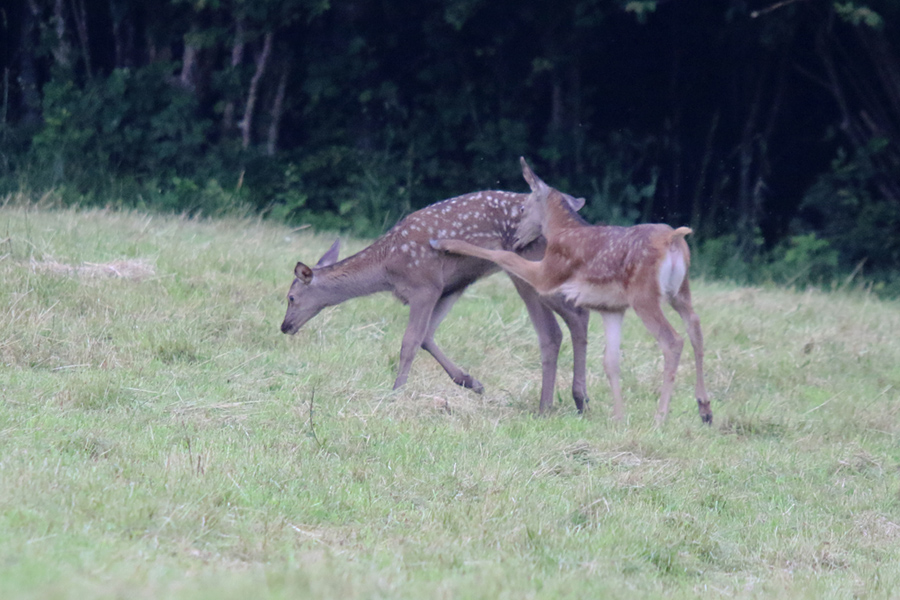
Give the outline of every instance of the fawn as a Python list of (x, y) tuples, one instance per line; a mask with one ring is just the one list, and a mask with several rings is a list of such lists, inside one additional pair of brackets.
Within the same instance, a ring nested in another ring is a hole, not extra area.
[[(420, 346), (433, 356), (456, 384), (483, 393), (483, 385), (454, 364), (435, 343), (434, 334), (442, 320), (469, 285), (499, 269), (490, 261), (436, 251), (428, 242), (433, 238), (446, 236), (470, 241), (488, 248), (515, 249), (528, 258), (537, 259), (542, 256), (545, 244), (539, 234), (517, 237), (517, 229), (528, 194), (493, 191), (482, 191), (445, 200), (412, 213), (364, 250), (338, 263), (339, 244), (337, 240), (312, 268), (298, 261), (294, 270), (295, 277), (288, 294), (288, 306), (280, 331), (292, 335), (325, 307), (336, 305), (352, 298), (388, 290), (410, 308), (409, 320), (401, 345), (399, 371), (394, 384), (394, 390), (405, 384), (416, 352)], [(562, 334), (553, 313), (560, 315), (571, 332), (574, 362), (572, 392), (578, 412), (583, 411), (587, 401), (585, 372), (587, 333), (589, 312), (558, 295), (542, 296), (518, 277), (510, 276), (525, 305), (538, 336), (542, 367), (542, 384), (539, 409), (543, 414), (552, 404)], [(570, 198), (576, 210), (584, 203)]]
[(492, 261), (514, 276), (521, 278), (543, 295), (554, 297), (562, 296), (577, 306), (597, 310), (603, 317), (606, 339), (604, 366), (613, 396), (613, 419), (620, 420), (624, 417), (620, 378), (619, 355), (623, 317), (628, 307), (632, 307), (662, 349), (664, 359), (663, 380), (656, 418), (659, 424), (667, 417), (676, 372), (684, 342), (665, 317), (661, 305), (664, 299), (675, 309), (685, 323), (694, 352), (696, 367), (695, 393), (701, 420), (709, 425), (712, 421), (712, 413), (703, 378), (703, 338), (699, 319), (692, 307), (687, 273), (690, 260), (690, 252), (684, 237), (692, 231), (686, 227), (675, 229), (663, 224), (649, 224), (626, 227), (590, 226), (572, 208), (570, 197), (549, 186), (537, 177), (522, 157), (523, 174), (532, 191), (524, 205), (525, 214), (520, 219), (517, 235), (524, 241), (540, 233), (546, 240), (546, 248), (542, 259), (534, 261), (503, 249), (484, 248), (453, 236), (434, 236), (431, 242), (433, 248)]

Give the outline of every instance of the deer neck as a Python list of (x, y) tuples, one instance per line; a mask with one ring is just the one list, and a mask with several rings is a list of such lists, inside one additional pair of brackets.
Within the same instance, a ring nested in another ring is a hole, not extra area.
[(333, 305), (348, 299), (363, 296), (382, 291), (389, 291), (391, 287), (386, 275), (383, 263), (383, 259), (376, 250), (371, 247), (332, 265), (315, 269), (316, 286), (333, 298)]
[(555, 198), (547, 204), (547, 212), (545, 215), (545, 224), (544, 228), (545, 236), (552, 236), (554, 232), (581, 227), (585, 224), (583, 220), (566, 205), (564, 200), (560, 198)]

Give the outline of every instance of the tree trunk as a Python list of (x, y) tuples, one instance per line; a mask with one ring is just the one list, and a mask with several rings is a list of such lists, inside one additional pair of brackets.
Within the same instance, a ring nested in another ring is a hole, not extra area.
[(21, 92), (21, 101), (23, 109), (23, 122), (26, 126), (39, 123), (41, 119), (41, 98), (38, 90), (37, 69), (35, 53), (37, 48), (37, 24), (40, 8), (35, 0), (28, 0), (27, 5), (23, 11), (23, 15), (21, 31), (21, 46), (19, 60), (19, 88)]
[[(701, 235), (701, 225), (709, 230), (709, 220), (704, 220), (703, 209), (703, 198), (707, 191), (706, 183), (708, 174), (709, 167), (714, 151), (714, 146), (715, 136), (721, 114), (718, 109), (714, 114), (706, 137), (704, 153), (701, 162), (692, 204), (691, 221), (691, 228), (699, 235)], [(707, 214), (707, 218), (713, 215)], [(713, 204), (710, 201), (708, 205)]]
[(109, 6), (112, 24), (112, 28), (116, 68), (128, 68), (134, 66), (134, 49), (135, 29), (133, 21), (133, 15), (129, 14), (128, 6), (120, 0), (109, 0)]
[(823, 84), (830, 93), (839, 107), (842, 117), (840, 128), (857, 151), (865, 152), (872, 140), (878, 138), (893, 140), (893, 146), (880, 153), (867, 153), (876, 171), (872, 181), (881, 194), (890, 202), (900, 204), (900, 184), (891, 174), (900, 166), (900, 152), (897, 148), (900, 124), (900, 112), (894, 115), (895, 106), (900, 111), (900, 67), (886, 40), (878, 40), (879, 32), (868, 29), (859, 32), (862, 45), (867, 51), (875, 69), (877, 82), (881, 84), (881, 89), (876, 91), (877, 85), (867, 81), (865, 75), (854, 69), (852, 64), (838, 63), (842, 49), (832, 32), (833, 20), (823, 26), (816, 39), (816, 51), (826, 71), (826, 80)]
[(57, 40), (56, 46), (53, 49), (53, 54), (56, 64), (65, 69), (71, 67), (70, 49), (67, 37), (64, 0), (55, 0), (54, 5), (52, 21)]
[(283, 107), (289, 71), (289, 67), (286, 63), (281, 71), (281, 74), (274, 99), (271, 111), (271, 119), (267, 139), (267, 144), (266, 151), (268, 156), (273, 156), (277, 149), (277, 143), (280, 124), (283, 111)]
[(197, 32), (196, 26), (192, 26), (190, 30), (184, 37), (184, 48), (182, 62), (182, 68), (179, 80), (182, 86), (190, 90), (196, 90), (197, 78), (199, 48), (193, 40)]
[(92, 71), (87, 24), (87, 15), (84, 0), (72, 0), (72, 12), (75, 23), (76, 32), (81, 49), (83, 64), (84, 62), (85, 73), (88, 79), (92, 79)]
[(260, 82), (266, 70), (271, 52), (274, 35), (272, 31), (269, 31), (265, 34), (263, 46), (256, 59), (256, 68), (249, 87), (245, 109), (243, 118), (239, 124), (239, 127), (242, 133), (242, 148), (248, 149), (251, 141), (252, 123), (253, 115), (258, 94)]
[[(245, 48), (245, 37), (244, 20), (238, 17), (235, 24), (235, 36), (231, 54), (231, 59), (230, 63), (232, 74), (234, 74), (242, 62)], [(223, 113), (222, 128), (223, 135), (227, 135), (233, 129), (234, 125), (235, 103), (232, 90), (229, 89), (225, 92), (228, 97)]]
[(754, 90), (745, 121), (737, 151), (738, 157), (738, 216), (737, 225), (738, 245), (745, 258), (752, 252), (753, 240), (758, 223), (760, 197), (758, 194), (761, 190), (758, 176), (754, 176), (753, 170), (759, 138), (758, 127), (759, 115), (762, 104), (762, 94), (765, 84), (767, 68), (763, 67), (763, 71), (754, 79), (751, 73), (747, 78), (753, 78)]

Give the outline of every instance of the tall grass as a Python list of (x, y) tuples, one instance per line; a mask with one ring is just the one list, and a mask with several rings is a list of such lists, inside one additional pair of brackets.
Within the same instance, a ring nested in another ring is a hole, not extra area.
[[(424, 598), (545, 598), (892, 597), (900, 584), (899, 305), (857, 292), (832, 294), (694, 282), (695, 304), (703, 322), (715, 425), (702, 427), (692, 397), (693, 363), (685, 350), (669, 422), (659, 430), (652, 425), (661, 370), (661, 354), (635, 317), (626, 318), (623, 369), (627, 422), (610, 423), (599, 318), (592, 323), (589, 368), (590, 414), (579, 418), (569, 395), (571, 350), (566, 344), (560, 363), (560, 401), (549, 418), (536, 418), (541, 371), (535, 336), (509, 281), (498, 275), (475, 285), (448, 317), (437, 338), (447, 352), (487, 386), (483, 397), (456, 387), (424, 352), (416, 361), (407, 387), (391, 392), (407, 310), (387, 295), (369, 296), (324, 311), (292, 338), (278, 332), (294, 262), (315, 260), (334, 239), (249, 219), (196, 220), (99, 210), (54, 210), (14, 201), (0, 209), (0, 598)], [(362, 240), (343, 240), (350, 253), (365, 246)]]

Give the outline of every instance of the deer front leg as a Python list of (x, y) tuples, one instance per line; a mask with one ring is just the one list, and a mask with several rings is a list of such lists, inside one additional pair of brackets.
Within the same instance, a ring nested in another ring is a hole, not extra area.
[[(537, 292), (529, 285), (517, 277), (510, 277), (526, 307), (530, 318), (538, 337), (542, 368), (542, 383), (539, 408), (539, 413), (544, 414), (552, 406), (556, 380), (558, 357), (562, 340), (562, 333), (551, 310), (543, 304)], [(576, 405), (580, 413), (583, 409), (583, 405), (579, 405), (576, 398)]]
[(586, 361), (588, 328), (590, 312), (586, 309), (576, 307), (559, 296), (542, 297), (543, 301), (561, 316), (569, 329), (573, 347), (573, 377), (572, 388), (573, 398), (579, 413), (583, 412), (587, 407), (589, 400), (586, 387)]
[(458, 367), (443, 353), (434, 340), (434, 335), (441, 322), (464, 291), (463, 289), (455, 293), (442, 297), (437, 303), (433, 309), (421, 347), (431, 354), (456, 384), (472, 390), (478, 394), (483, 394), (484, 388), (480, 382)]

